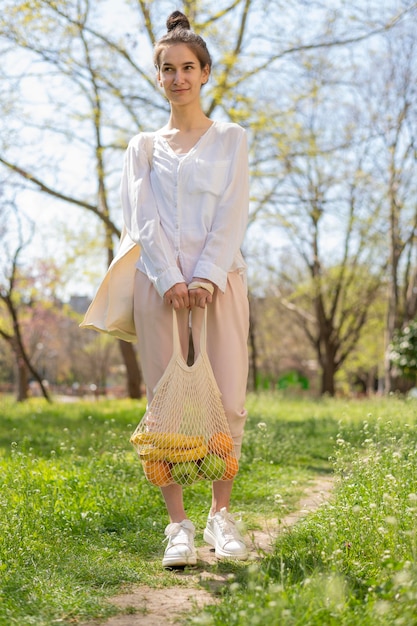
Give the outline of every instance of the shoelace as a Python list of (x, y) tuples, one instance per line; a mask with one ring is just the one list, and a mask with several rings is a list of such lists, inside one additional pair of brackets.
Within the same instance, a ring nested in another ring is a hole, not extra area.
[(239, 540), (237, 536), (237, 530), (234, 519), (230, 513), (225, 510), (221, 510), (218, 518), (217, 519), (221, 532), (223, 536), (226, 540)]
[(182, 525), (182, 523), (177, 523), (175, 522), (168, 525), (165, 531), (166, 538), (162, 541), (167, 542), (171, 539), (171, 538), (179, 534), (182, 530), (185, 534), (188, 540), (189, 539), (189, 535), (190, 529)]

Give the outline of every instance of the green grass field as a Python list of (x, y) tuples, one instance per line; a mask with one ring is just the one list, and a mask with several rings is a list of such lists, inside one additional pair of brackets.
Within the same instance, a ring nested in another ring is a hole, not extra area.
[[(279, 519), (293, 508), (305, 487), (320, 474), (332, 472), (336, 477), (336, 489), (332, 501), (279, 538), (273, 553), (255, 564), (218, 564), (218, 569), (230, 568), (230, 583), (225, 585), (220, 603), (186, 619), (187, 624), (287, 626), (292, 625), (417, 625), (417, 552), (417, 402), (393, 398), (369, 401), (287, 399), (270, 394), (248, 397), (249, 417), (238, 479), (234, 491), (233, 510), (241, 512), (248, 530), (258, 527), (262, 518)], [(94, 618), (104, 618), (116, 610), (105, 599), (127, 584), (158, 586), (186, 585), (187, 580), (161, 569), (166, 513), (158, 490), (147, 483), (128, 437), (144, 412), (144, 403), (126, 400), (48, 405), (39, 399), (20, 406), (3, 397), (0, 412), (0, 626), (74, 624)], [(201, 483), (185, 489), (186, 510), (202, 533), (210, 501), (210, 485)]]

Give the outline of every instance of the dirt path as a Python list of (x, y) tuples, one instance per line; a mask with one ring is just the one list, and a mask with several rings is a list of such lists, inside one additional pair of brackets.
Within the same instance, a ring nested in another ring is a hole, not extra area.
[[(208, 546), (198, 547), (199, 562), (196, 568), (178, 572), (178, 576), (187, 578), (188, 586), (178, 586), (170, 588), (156, 589), (140, 585), (127, 593), (110, 598), (109, 602), (122, 609), (125, 613), (114, 617), (105, 622), (94, 621), (81, 626), (161, 626), (178, 625), (181, 621), (181, 616), (190, 611), (216, 602), (216, 594), (220, 587), (227, 581), (229, 574), (220, 574), (211, 567), (218, 562)], [(322, 476), (309, 486), (300, 500), (295, 511), (282, 518), (279, 523), (268, 520), (264, 522), (262, 530), (250, 532), (247, 536), (252, 560), (256, 560), (270, 551), (278, 534), (318, 508), (329, 499), (334, 484), (332, 476)]]

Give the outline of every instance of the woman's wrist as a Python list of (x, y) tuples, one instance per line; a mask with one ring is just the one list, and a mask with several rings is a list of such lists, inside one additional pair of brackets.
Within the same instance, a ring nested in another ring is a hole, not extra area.
[(214, 291), (214, 287), (212, 283), (207, 281), (197, 279), (193, 281), (188, 285), (188, 289), (191, 290), (199, 288), (202, 288), (206, 290), (212, 295), (213, 295)]

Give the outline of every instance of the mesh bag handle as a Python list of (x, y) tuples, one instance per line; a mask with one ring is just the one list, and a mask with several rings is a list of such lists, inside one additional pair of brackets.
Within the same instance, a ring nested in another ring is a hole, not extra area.
[(207, 336), (207, 307), (205, 307), (200, 337), (200, 351), (193, 365), (188, 366), (181, 352), (177, 315), (173, 308), (173, 353), (166, 370), (155, 388), (155, 394), (143, 417), (130, 439), (141, 460), (146, 477), (153, 485), (164, 486), (172, 484), (188, 485), (203, 479), (210, 480), (231, 480), (238, 472), (238, 464), (229, 427), (222, 403), (219, 389), (216, 382), (206, 350)]
[[(173, 307), (173, 353), (172, 358), (182, 357), (182, 353), (179, 334), (177, 314), (175, 309)], [(207, 354), (206, 350), (207, 340), (207, 305), (204, 309), (203, 321), (200, 334), (200, 354)]]

